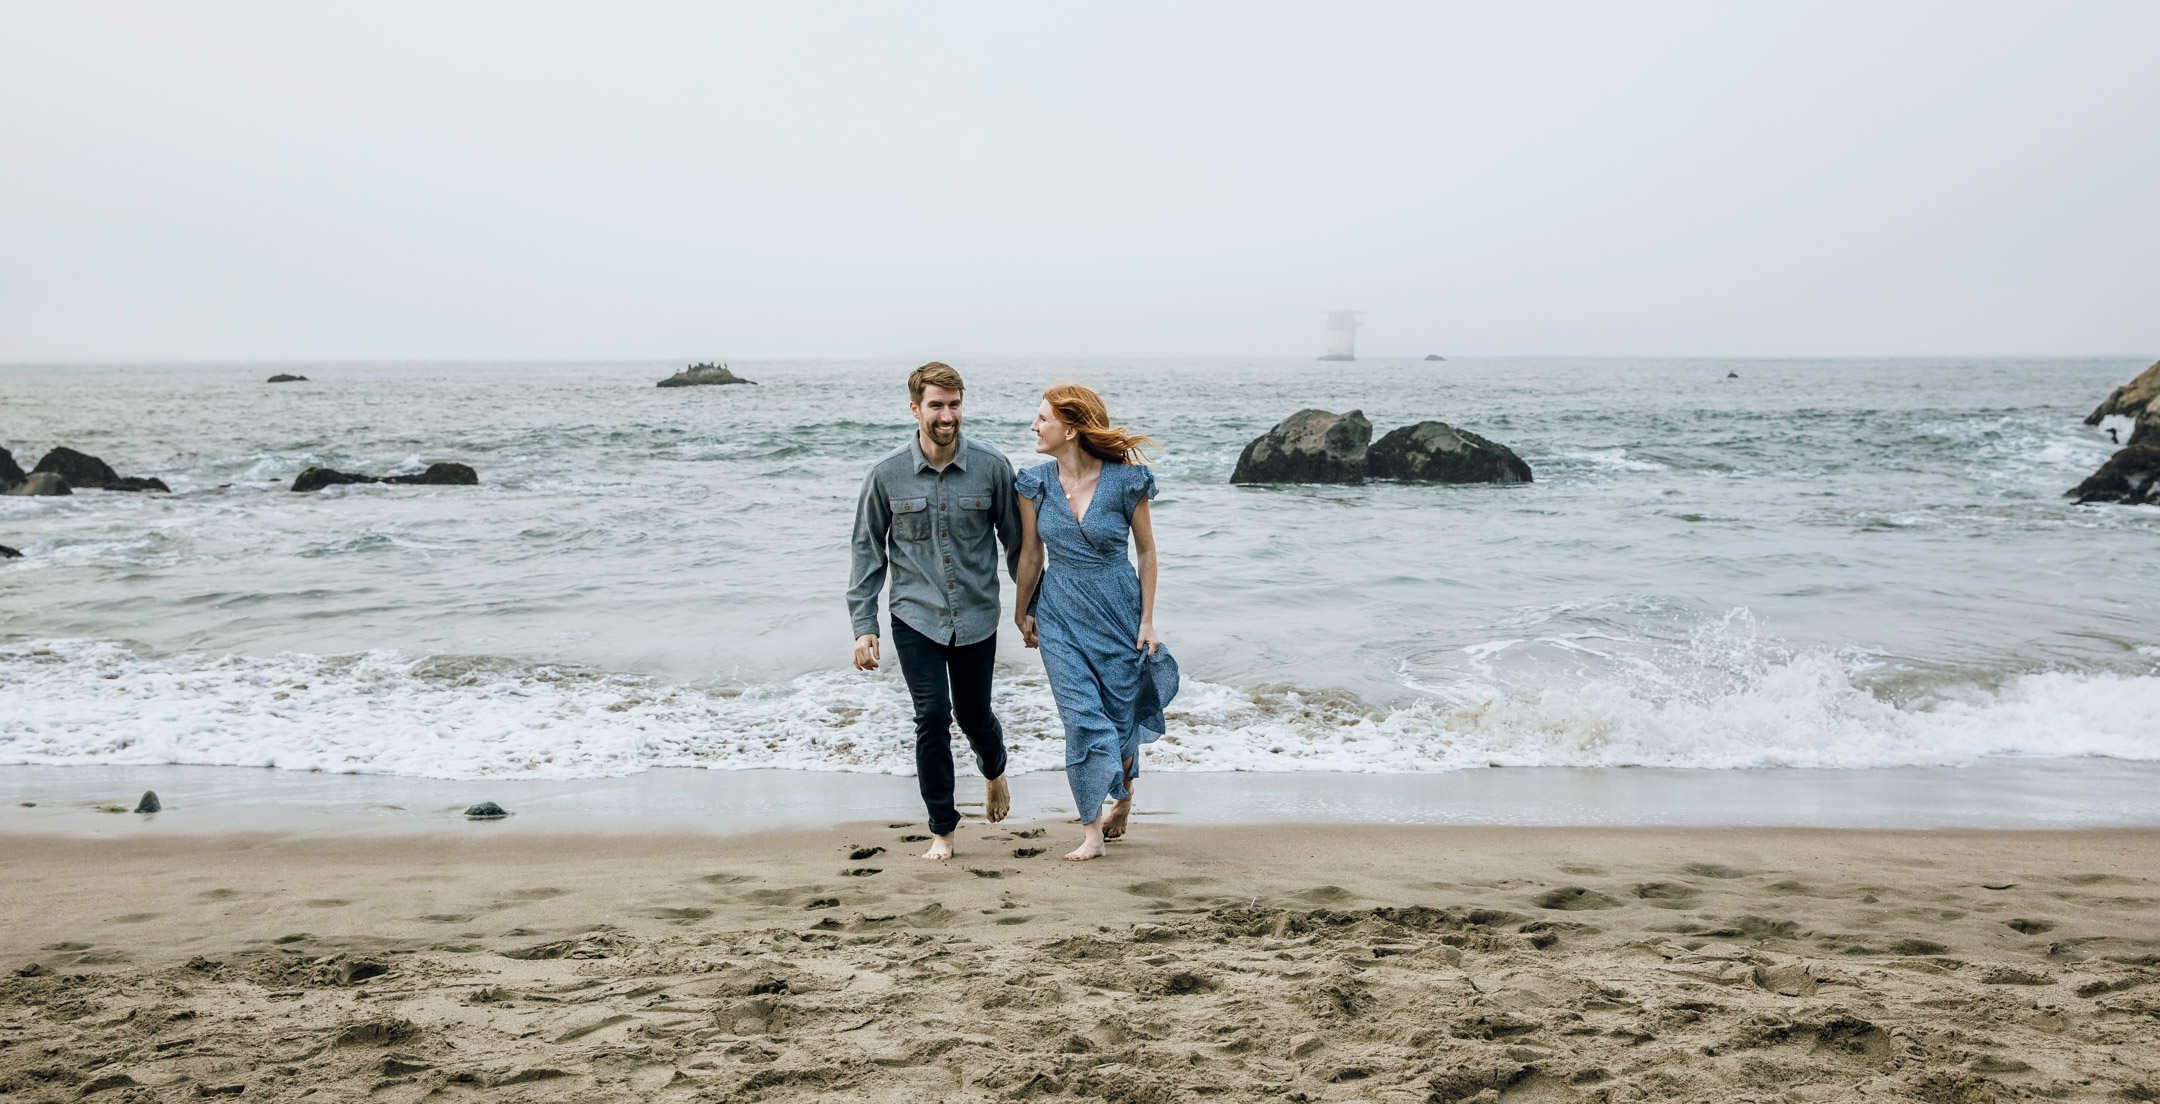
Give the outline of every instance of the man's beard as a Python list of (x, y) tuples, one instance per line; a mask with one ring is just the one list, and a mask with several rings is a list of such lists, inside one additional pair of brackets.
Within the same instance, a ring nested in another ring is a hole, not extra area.
[(956, 437), (958, 429), (958, 424), (944, 425), (936, 423), (932, 423), (926, 427), (929, 436), (935, 441), (943, 443)]

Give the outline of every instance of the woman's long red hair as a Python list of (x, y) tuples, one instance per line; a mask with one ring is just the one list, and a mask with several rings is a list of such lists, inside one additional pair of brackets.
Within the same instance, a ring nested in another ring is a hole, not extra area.
[(1110, 424), (1106, 406), (1097, 393), (1080, 384), (1063, 383), (1051, 385), (1042, 395), (1062, 421), (1077, 431), (1077, 441), (1083, 450), (1101, 460), (1137, 464), (1148, 463), (1143, 448), (1160, 448), (1149, 438)]

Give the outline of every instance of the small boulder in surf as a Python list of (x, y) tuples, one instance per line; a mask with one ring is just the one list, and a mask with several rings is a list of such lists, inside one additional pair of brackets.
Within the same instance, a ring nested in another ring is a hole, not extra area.
[(12, 547), (0, 545), (0, 559), (8, 559), (21, 558), (22, 554), (20, 551)]
[(121, 477), (101, 459), (66, 447), (56, 447), (42, 457), (34, 471), (54, 473), (64, 479), (71, 488), (128, 491), (170, 491), (159, 479), (142, 477)]
[(19, 466), (7, 449), (0, 447), (0, 492), (24, 481), (27, 475)]
[(2160, 398), (2160, 362), (2156, 362), (2125, 385), (2114, 390), (2085, 420), (2085, 425), (2097, 425), (2105, 418), (2112, 415), (2126, 416), (2135, 418), (2151, 409), (2155, 398)]
[(13, 496), (65, 496), (73, 493), (68, 481), (56, 473), (39, 471), (32, 473), (22, 481), (0, 493)]
[(469, 465), (453, 462), (440, 462), (430, 465), (423, 473), (384, 477), (344, 472), (322, 467), (312, 467), (302, 472), (289, 489), (294, 492), (312, 492), (331, 485), (375, 483), (437, 485), (478, 485), (477, 474)]
[(1371, 441), (1372, 425), (1358, 409), (1342, 414), (1308, 408), (1295, 413), (1247, 444), (1241, 453), (1229, 481), (1233, 484), (1276, 483), (1362, 483), (1366, 475), (1366, 450)]
[(2066, 493), (2066, 497), (2075, 497), (2078, 505), (2096, 502), (2136, 505), (2160, 503), (2160, 445), (2133, 445), (2119, 450), (2091, 476), (2079, 485)]
[(1425, 421), (1391, 431), (1366, 451), (1367, 473), (1372, 478), (1449, 483), (1532, 483), (1532, 469), (1508, 447), (1438, 421)]

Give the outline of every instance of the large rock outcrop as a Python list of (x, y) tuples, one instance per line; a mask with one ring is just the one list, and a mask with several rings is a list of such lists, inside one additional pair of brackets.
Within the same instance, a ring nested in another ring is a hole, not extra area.
[(2152, 408), (2153, 400), (2160, 395), (2160, 362), (2156, 362), (2128, 383), (2112, 392), (2085, 420), (2085, 425), (2097, 425), (2106, 417), (2113, 415), (2137, 417)]
[(2130, 446), (2147, 445), (2160, 446), (2160, 403), (2148, 406), (2135, 422), (2131, 436), (2125, 444)]
[(101, 459), (64, 447), (55, 447), (41, 459), (33, 472), (48, 472), (60, 476), (71, 488), (125, 491), (150, 491), (169, 492), (169, 487), (156, 478), (136, 477), (121, 477)]
[(384, 483), (393, 484), (456, 485), (478, 485), (477, 473), (471, 467), (461, 463), (443, 462), (432, 464), (421, 474), (382, 477), (343, 472), (328, 468), (312, 467), (302, 472), (289, 489), (294, 492), (312, 492), (330, 485)]
[(726, 366), (706, 363), (690, 366), (667, 379), (658, 382), (655, 386), (665, 388), (704, 385), (755, 384), (755, 382), (734, 375)]
[(1436, 421), (1425, 421), (1391, 431), (1366, 451), (1367, 473), (1371, 478), (1444, 483), (1527, 483), (1533, 480), (1531, 468), (1512, 450), (1474, 433)]
[(62, 496), (74, 493), (67, 480), (53, 472), (40, 471), (31, 473), (22, 481), (0, 492), (12, 496)]
[(1300, 410), (1248, 444), (1241, 453), (1229, 482), (1236, 484), (1269, 483), (1362, 483), (1366, 473), (1366, 450), (1372, 438), (1372, 425), (1358, 409), (1339, 415), (1322, 409)]
[(2089, 478), (2066, 493), (2066, 497), (2075, 497), (2079, 505), (2095, 502), (2131, 504), (2160, 504), (2160, 445), (2133, 445), (2119, 450)]
[(0, 492), (24, 481), (27, 474), (23, 471), (7, 449), (0, 447)]

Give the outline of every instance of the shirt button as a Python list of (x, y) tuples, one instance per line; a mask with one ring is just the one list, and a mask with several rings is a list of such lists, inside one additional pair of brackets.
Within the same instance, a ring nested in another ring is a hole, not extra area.
[(948, 590), (954, 589), (956, 584), (948, 583)]
[(940, 510), (943, 511), (947, 509), (947, 508), (944, 504), (940, 504)]
[(952, 561), (949, 556), (945, 556), (943, 562), (948, 564)]

